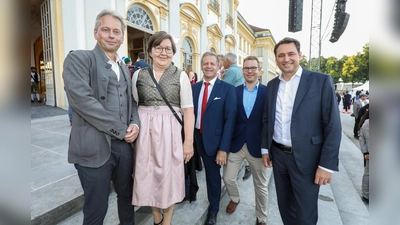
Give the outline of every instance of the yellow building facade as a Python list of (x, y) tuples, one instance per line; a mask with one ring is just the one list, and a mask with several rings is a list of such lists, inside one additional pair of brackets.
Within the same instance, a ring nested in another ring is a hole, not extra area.
[[(102, 9), (110, 9), (118, 11), (125, 19), (128, 27), (125, 33), (125, 39), (118, 52), (119, 56), (130, 57), (134, 62), (139, 52), (146, 52), (150, 36), (157, 31), (164, 30), (172, 35), (179, 50), (174, 56), (173, 60), (176, 66), (185, 69), (187, 65), (191, 65), (201, 80), (202, 75), (200, 65), (201, 55), (208, 50), (217, 54), (234, 53), (238, 56), (238, 64), (241, 68), (244, 58), (250, 55), (257, 56), (261, 62), (262, 72), (260, 76), (260, 81), (265, 84), (277, 75), (277, 68), (275, 63), (273, 50), (275, 42), (270, 30), (249, 25), (237, 10), (239, 4), (239, 0), (193, 0), (189, 1), (171, 0), (52, 0), (31, 0), (32, 13), (31, 38), (31, 65), (37, 67), (42, 79), (41, 94), (46, 97), (46, 104), (65, 108), (69, 106), (63, 89), (62, 70), (63, 61), (70, 50), (83, 49), (93, 49), (96, 43), (93, 36), (94, 22), (97, 15)], [(146, 61), (151, 64), (151, 60), (146, 53)]]

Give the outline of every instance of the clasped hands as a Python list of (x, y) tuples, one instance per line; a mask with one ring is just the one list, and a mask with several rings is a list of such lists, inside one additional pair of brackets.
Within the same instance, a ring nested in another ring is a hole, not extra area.
[(124, 140), (128, 143), (133, 143), (136, 139), (138, 136), (139, 130), (137, 126), (133, 124), (131, 124), (127, 129), (127, 133), (124, 138)]

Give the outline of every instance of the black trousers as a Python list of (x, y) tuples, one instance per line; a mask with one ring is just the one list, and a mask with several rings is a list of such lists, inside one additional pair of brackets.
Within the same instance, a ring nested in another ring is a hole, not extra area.
[(353, 130), (354, 136), (359, 136), (358, 133), (358, 128), (360, 120), (360, 116), (357, 118), (355, 118), (355, 122)]
[(282, 220), (285, 225), (316, 225), (318, 218), (318, 195), (320, 186), (314, 183), (315, 173), (311, 174), (304, 174), (300, 172), (296, 164), (293, 153), (286, 153), (275, 146), (273, 144), (271, 148), (272, 153), (273, 167), (273, 173), (276, 187), (278, 206)]
[(133, 178), (133, 150), (130, 144), (119, 140), (112, 140), (111, 147), (111, 156), (105, 164), (98, 168), (93, 168), (85, 167), (75, 164), (82, 187), (84, 191), (84, 204), (83, 208), (84, 218), (83, 225), (102, 225), (108, 208), (108, 201), (110, 190), (110, 182), (112, 181), (117, 194), (118, 214), (121, 225), (130, 225), (134, 224), (134, 207), (132, 204)]

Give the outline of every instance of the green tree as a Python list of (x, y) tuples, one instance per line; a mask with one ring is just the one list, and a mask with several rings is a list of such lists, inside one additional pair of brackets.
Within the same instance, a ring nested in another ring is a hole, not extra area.
[(342, 73), (344, 77), (348, 78), (352, 83), (357, 82), (356, 78), (357, 78), (358, 69), (358, 65), (356, 63), (356, 56), (353, 55), (349, 57), (345, 62), (342, 69)]
[(331, 56), (326, 60), (324, 73), (331, 75), (333, 79), (334, 83), (338, 83), (341, 75), (338, 68), (339, 68), (339, 62), (337, 58), (333, 56)]
[(363, 52), (361, 53), (357, 53), (356, 58), (356, 62), (358, 66), (358, 70), (356, 80), (360, 82), (365, 83), (365, 81), (369, 80), (369, 43), (368, 43), (363, 46)]
[(301, 58), (299, 63), (301, 67), (302, 66), (304, 68), (308, 68), (308, 64), (307, 57), (304, 55), (302, 55), (302, 58)]

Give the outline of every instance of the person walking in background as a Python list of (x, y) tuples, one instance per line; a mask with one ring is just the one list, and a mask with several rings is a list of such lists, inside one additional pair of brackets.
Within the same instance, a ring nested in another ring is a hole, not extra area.
[(226, 71), (223, 80), (235, 86), (236, 87), (240, 85), (244, 84), (244, 78), (242, 74), (242, 72), (239, 68), (237, 64), (237, 58), (236, 54), (229, 52), (230, 53), (226, 53), (223, 61), (223, 65)]
[[(135, 165), (133, 197), (132, 204), (139, 206), (151, 206), (155, 224), (170, 225), (175, 203), (181, 202), (185, 196), (185, 185), (184, 163), (188, 162), (194, 154), (193, 147), (193, 137), (194, 121), (193, 102), (191, 92), (191, 86), (187, 74), (171, 64), (173, 56), (176, 52), (176, 48), (173, 37), (164, 31), (155, 32), (150, 38), (147, 52), (153, 60), (153, 65), (147, 68), (143, 68), (135, 72), (132, 81), (134, 87), (133, 94), (139, 105), (138, 109), (141, 126), (141, 131), (136, 142), (135, 151), (136, 161)], [(173, 114), (172, 110), (179, 114), (183, 111), (184, 131), (184, 141), (181, 135), (182, 126), (178, 120)], [(172, 109), (165, 102), (156, 85), (158, 85)]]
[(366, 94), (362, 93), (359, 94), (359, 99), (354, 102), (353, 110), (353, 114), (355, 119), (354, 129), (353, 127), (354, 138), (358, 139), (359, 138), (358, 133), (359, 125), (358, 127), (361, 118), (359, 115), (359, 110), (366, 104), (366, 100), (368, 96)]
[(258, 75), (260, 71), (260, 64), (257, 57), (253, 56), (249, 56), (244, 59), (243, 66), (243, 73), (245, 80), (245, 84), (236, 87), (237, 107), (237, 112), (235, 128), (233, 135), (230, 151), (227, 163), (223, 170), (223, 177), (229, 196), (231, 200), (226, 209), (227, 214), (232, 214), (235, 210), (240, 201), (237, 179), (237, 174), (242, 163), (246, 158), (253, 172), (253, 181), (255, 194), (256, 210), (256, 225), (265, 225), (267, 221), (268, 194), (267, 177), (267, 167), (265, 167), (261, 158), (261, 153), (260, 149), (261, 143), (262, 123), (263, 111), (266, 93), (266, 86), (258, 82)]
[(130, 57), (126, 57), (125, 59), (124, 57), (124, 62), (125, 64), (128, 68), (130, 72), (130, 77), (132, 78), (134, 71), (134, 67), (132, 66), (132, 62)]
[(36, 68), (35, 67), (31, 67), (31, 102), (33, 103), (35, 100), (35, 96), (40, 104), (40, 102), (42, 102), (40, 98), (39, 89), (38, 90), (40, 79), (40, 75), (36, 72)]
[(193, 72), (192, 65), (187, 65), (186, 69), (185, 71), (188, 76), (190, 83), (192, 84), (196, 83), (195, 78), (195, 73)]
[(218, 68), (219, 68), (217, 72), (217, 77), (222, 80), (223, 80), (224, 76), (226, 71), (224, 67), (224, 55), (222, 54), (218, 54), (220, 55), (217, 55), (219, 62)]
[(352, 95), (348, 93), (350, 92), (348, 91), (346, 91), (343, 97), (343, 113), (347, 113), (346, 112), (349, 114), (351, 113), (350, 110), (352, 98)]
[(201, 66), (203, 73), (203, 78), (204, 82), (198, 82), (192, 85), (192, 90), (195, 113), (195, 139), (204, 164), (206, 179), (207, 191), (207, 195), (209, 203), (207, 219), (205, 224), (210, 225), (216, 224), (220, 201), (221, 193), (221, 180), (220, 167), (226, 164), (227, 156), (231, 145), (232, 135), (234, 130), (237, 110), (235, 90), (234, 86), (218, 79), (217, 74), (219, 62), (216, 54), (211, 52), (205, 52), (201, 59)]
[(339, 95), (339, 91), (336, 91), (336, 95), (338, 107), (341, 101), (341, 97), (342, 98), (340, 94)]
[(97, 41), (95, 48), (90, 51), (77, 50), (68, 54), (65, 60), (62, 74), (69, 103), (73, 110), (73, 118), (68, 151), (68, 162), (75, 165), (84, 192), (83, 219), (83, 225), (102, 224), (107, 212), (110, 189), (110, 184), (112, 180), (118, 200), (118, 213), (120, 225), (134, 225), (134, 208), (131, 203), (132, 199), (133, 173), (133, 143), (137, 138), (139, 130), (139, 122), (137, 105), (132, 95), (132, 88), (128, 69), (122, 62), (117, 52), (124, 39), (124, 33), (126, 29), (125, 19), (116, 12), (103, 9), (96, 18), (94, 33), (94, 37)]
[(318, 216), (318, 197), (320, 185), (325, 185), (331, 182), (333, 171), (338, 171), (339, 153), (341, 138), (341, 125), (339, 112), (337, 108), (337, 104), (332, 77), (318, 72), (309, 71), (303, 68), (299, 64), (302, 54), (300, 50), (300, 42), (296, 39), (287, 37), (278, 42), (274, 48), (276, 64), (283, 73), (269, 82), (267, 86), (267, 92), (264, 108), (262, 140), (261, 148), (264, 166), (273, 166), (273, 172), (276, 188), (279, 211), (284, 224), (289, 225), (299, 224), (306, 225), (317, 224)]
[(136, 61), (133, 66), (134, 68), (133, 73), (142, 68), (146, 68), (150, 66), (144, 61), (145, 55), (145, 53), (143, 52), (139, 52), (138, 55), (138, 57)]
[(362, 179), (362, 199), (365, 203), (369, 204), (369, 151), (369, 144), (370, 140), (369, 135), (369, 109), (362, 118), (359, 125), (359, 138), (360, 148), (363, 154), (364, 160), (364, 173)]

